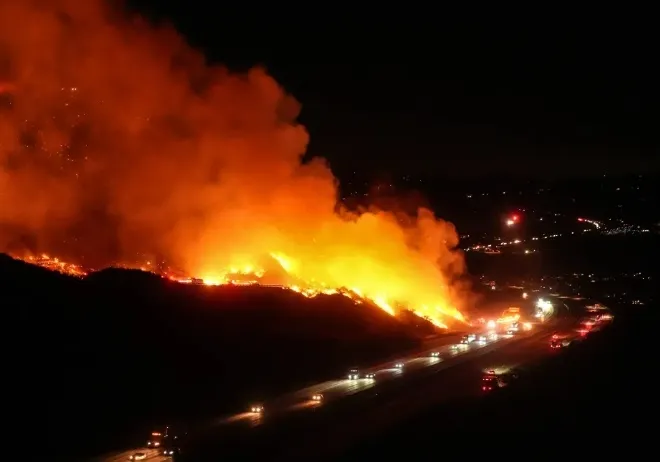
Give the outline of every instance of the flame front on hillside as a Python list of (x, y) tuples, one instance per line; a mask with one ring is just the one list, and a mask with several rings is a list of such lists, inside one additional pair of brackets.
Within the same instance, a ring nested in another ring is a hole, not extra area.
[(56, 272), (76, 277), (85, 277), (89, 272), (78, 265), (61, 261), (59, 258), (52, 258), (46, 254), (42, 254), (38, 256), (30, 256), (20, 259), (28, 263), (34, 264)]
[[(357, 304), (362, 304), (366, 299), (392, 316), (396, 316), (397, 311), (383, 298), (371, 299), (363, 295), (359, 289), (348, 289), (342, 288), (338, 289), (323, 287), (314, 288), (295, 285), (266, 284), (261, 282), (264, 273), (259, 271), (250, 273), (245, 271), (241, 272), (228, 273), (222, 280), (196, 278), (192, 277), (177, 277), (166, 272), (162, 274), (156, 272), (148, 261), (145, 265), (133, 267), (124, 264), (116, 266), (127, 269), (136, 269), (147, 272), (152, 272), (177, 283), (186, 284), (197, 284), (209, 286), (232, 285), (236, 286), (255, 285), (274, 287), (290, 290), (308, 298), (312, 298), (321, 295), (341, 295), (347, 297)], [(14, 257), (25, 262), (67, 275), (80, 278), (88, 275), (91, 271), (83, 268), (79, 265), (65, 262), (56, 257), (51, 257), (45, 253), (38, 256)], [(437, 327), (446, 329), (447, 325), (436, 319), (432, 318), (420, 311), (409, 310), (415, 314), (426, 319)], [(453, 319), (464, 321), (460, 315)]]
[[(135, 261), (135, 255), (152, 255), (183, 269), (186, 278), (200, 278), (208, 284), (258, 284), (284, 286), (308, 296), (335, 291), (351, 297), (369, 299), (392, 315), (405, 308), (438, 324), (464, 319), (459, 311), (465, 296), (460, 280), (464, 267), (454, 227), (422, 207), (413, 216), (374, 207), (351, 211), (337, 202), (337, 182), (323, 158), (302, 162), (309, 134), (297, 121), (300, 105), (261, 68), (236, 75), (221, 67), (207, 65), (203, 56), (192, 49), (169, 27), (152, 27), (132, 17), (124, 21), (102, 1), (55, 0), (50, 2), (0, 2), (0, 250), (17, 249), (17, 243), (65, 256), (79, 256), (98, 269), (118, 261)], [(64, 272), (77, 268), (52, 259), (32, 261)], [(144, 264), (125, 264), (168, 276), (165, 270)]]

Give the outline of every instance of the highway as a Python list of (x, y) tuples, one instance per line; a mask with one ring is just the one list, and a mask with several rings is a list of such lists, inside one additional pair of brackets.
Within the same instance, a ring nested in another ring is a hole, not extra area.
[(212, 461), (221, 457), (226, 460), (251, 460), (267, 454), (270, 461), (331, 460), (356, 443), (385, 431), (389, 427), (418, 414), (428, 408), (463, 398), (476, 397), (483, 393), (480, 387), (484, 371), (534, 362), (545, 355), (555, 353), (549, 349), (549, 341), (554, 329), (568, 328), (575, 324), (575, 320), (568, 320), (506, 341), (492, 344), (490, 348), (473, 349), (471, 354), (458, 355), (417, 375), (391, 383), (391, 386), (375, 387), (371, 390), (346, 399), (322, 412), (298, 418), (291, 416), (247, 433), (233, 432), (214, 435), (215, 444), (210, 443), (208, 434), (196, 453), (181, 457), (181, 461)]
[[(373, 397), (368, 409), (355, 413), (352, 418), (329, 424), (326, 428), (297, 435), (298, 440), (304, 444), (281, 444), (282, 451), (274, 460), (309, 460), (310, 456), (317, 460), (333, 460), (353, 446), (365, 440), (382, 434), (395, 425), (423, 413), (430, 408), (471, 398), (478, 398), (484, 394), (481, 388), (481, 379), (486, 371), (494, 370), (498, 373), (538, 361), (545, 356), (554, 353), (548, 346), (552, 333), (545, 330), (519, 341), (505, 345), (488, 353), (458, 364), (450, 369), (439, 370), (412, 385), (408, 390)], [(444, 427), (451, 427), (445, 422)], [(268, 453), (276, 452), (270, 449)]]
[(169, 457), (162, 456), (158, 450), (145, 448), (135, 448), (125, 451), (105, 455), (92, 459), (93, 462), (114, 462), (129, 461), (131, 456), (137, 453), (144, 453), (145, 458), (139, 460), (147, 460), (151, 462), (171, 461), (172, 459)]
[[(513, 336), (490, 337), (486, 342), (474, 341), (467, 345), (456, 346), (461, 336), (448, 336), (427, 344), (423, 351), (401, 357), (360, 371), (361, 375), (374, 374), (374, 379), (361, 378), (357, 380), (339, 379), (324, 382), (283, 395), (267, 403), (250, 403), (264, 407), (262, 412), (250, 412), (249, 405), (244, 412), (211, 420), (192, 432), (195, 436), (176, 459), (186, 461), (253, 458), (267, 452), (270, 460), (299, 460), (313, 458), (320, 461), (319, 454), (324, 454), (327, 458), (344, 450), (356, 442), (385, 430), (390, 426), (435, 405), (480, 394), (480, 377), (486, 369), (495, 369), (533, 362), (552, 352), (549, 347), (550, 337), (555, 330), (574, 330), (579, 322), (578, 318), (556, 317)], [(145, 452), (149, 461), (172, 460), (153, 452), (138, 448), (94, 459), (99, 462), (116, 462), (127, 459), (136, 452)], [(313, 399), (314, 395), (321, 394), (323, 399)]]
[[(243, 440), (245, 429), (260, 427), (267, 423), (288, 419), (290, 414), (314, 410), (356, 394), (372, 389), (381, 389), (385, 384), (394, 382), (401, 378), (425, 372), (436, 367), (444, 367), (444, 363), (462, 357), (469, 357), (472, 352), (496, 348), (510, 341), (506, 336), (492, 337), (486, 342), (475, 342), (455, 348), (463, 335), (457, 334), (442, 337), (425, 343), (423, 350), (382, 363), (366, 369), (360, 369), (360, 374), (375, 374), (375, 379), (349, 380), (345, 378), (322, 382), (281, 396), (267, 403), (251, 403), (264, 406), (263, 413), (250, 412), (250, 402), (244, 412), (222, 417), (206, 422), (193, 432), (198, 435), (220, 441)], [(142, 452), (148, 456), (145, 460), (156, 461), (172, 459), (160, 455), (155, 451), (143, 448), (132, 449), (95, 458), (93, 462), (116, 462), (129, 459), (131, 455)], [(312, 396), (322, 394), (322, 401), (313, 401)], [(394, 367), (399, 363), (403, 364), (403, 368)], [(347, 375), (351, 366), (347, 365)]]

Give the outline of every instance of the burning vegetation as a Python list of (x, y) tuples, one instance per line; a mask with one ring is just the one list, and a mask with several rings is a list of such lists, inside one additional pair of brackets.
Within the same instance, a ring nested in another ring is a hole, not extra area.
[(0, 6), (0, 248), (26, 261), (77, 276), (85, 276), (84, 268), (39, 253), (47, 251), (89, 267), (122, 266), (150, 271), (183, 283), (277, 285), (311, 296), (321, 293), (340, 293), (357, 301), (369, 299), (392, 315), (405, 308), (442, 326), (448, 322), (463, 321), (460, 309), (467, 294), (460, 280), (465, 267), (454, 227), (422, 207), (412, 217), (395, 209), (384, 210), (373, 207), (350, 210), (337, 200), (337, 182), (323, 158), (302, 162), (308, 141), (307, 131), (296, 121), (301, 106), (260, 67), (239, 75), (219, 66), (211, 66), (170, 27), (154, 26), (112, 10), (101, 0), (58, 0), (51, 2), (3, 2)]

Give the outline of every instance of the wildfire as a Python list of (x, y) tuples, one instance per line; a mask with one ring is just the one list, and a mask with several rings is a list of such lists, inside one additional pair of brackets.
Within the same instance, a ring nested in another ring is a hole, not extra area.
[[(358, 304), (367, 299), (392, 316), (396, 316), (397, 312), (405, 309), (420, 317), (424, 318), (440, 328), (446, 328), (447, 326), (442, 319), (448, 317), (460, 322), (467, 322), (461, 313), (454, 307), (444, 304), (434, 306), (426, 305), (417, 306), (398, 303), (384, 295), (366, 293), (358, 287), (332, 287), (325, 283), (314, 280), (306, 281), (287, 272), (287, 277), (296, 282), (286, 284), (280, 283), (275, 284), (264, 282), (267, 275), (267, 271), (249, 266), (242, 269), (233, 268), (223, 273), (217, 273), (213, 276), (191, 277), (184, 278), (165, 275), (171, 280), (182, 283), (191, 284), (201, 284), (209, 286), (226, 285), (262, 285), (279, 287), (293, 291), (309, 298), (315, 297), (322, 294), (328, 295), (339, 294), (349, 298)], [(281, 263), (285, 261), (283, 256), (279, 255), (276, 260)], [(280, 264), (285, 271), (292, 267), (285, 264)], [(387, 294), (386, 286), (381, 289)], [(421, 294), (420, 299), (429, 294)]]
[[(235, 74), (220, 66), (212, 66), (169, 27), (156, 27), (131, 17), (125, 21), (102, 0), (46, 2), (0, 2), (0, 62), (6, 63), (0, 86), (0, 251), (16, 248), (16, 242), (29, 242), (56, 255), (81, 255), (97, 269), (118, 261), (143, 261), (121, 266), (149, 271), (183, 283), (213, 285), (266, 285), (290, 289), (308, 297), (334, 292), (358, 301), (369, 300), (393, 316), (406, 309), (443, 327), (448, 322), (465, 322), (460, 312), (466, 296), (460, 280), (465, 268), (455, 228), (426, 209), (388, 205), (387, 210), (370, 204), (350, 209), (339, 201), (338, 181), (323, 158), (304, 159), (309, 139), (307, 131), (297, 122), (301, 105), (261, 68)], [(79, 277), (87, 271), (47, 255), (24, 260)], [(146, 261), (155, 256), (182, 270), (178, 274)]]
[[(174, 282), (185, 284), (196, 284), (208, 286), (233, 285), (235, 286), (256, 285), (275, 287), (285, 290), (290, 290), (308, 298), (312, 298), (321, 295), (341, 295), (347, 297), (358, 305), (368, 300), (392, 316), (396, 316), (397, 311), (385, 297), (366, 297), (358, 288), (348, 289), (341, 289), (293, 285), (289, 286), (263, 283), (259, 280), (265, 275), (264, 271), (255, 271), (250, 268), (245, 268), (241, 271), (234, 269), (225, 274), (222, 279), (211, 278), (179, 277), (166, 273), (157, 273), (152, 267), (152, 263), (148, 262), (143, 265), (134, 266), (125, 264), (119, 264), (114, 266), (126, 269), (138, 269), (142, 271), (155, 273)], [(87, 276), (91, 272), (75, 264), (65, 262), (56, 257), (52, 257), (46, 254), (35, 256), (20, 257), (13, 255), (16, 259), (67, 275), (80, 278)], [(442, 328), (447, 328), (446, 324), (439, 319), (434, 319), (424, 311), (406, 308), (416, 315), (426, 319), (437, 327)], [(457, 312), (455, 320), (465, 322), (461, 314)]]
[(80, 266), (75, 264), (65, 262), (55, 257), (53, 258), (46, 254), (42, 254), (38, 256), (28, 256), (24, 258), (14, 257), (26, 262), (32, 264), (54, 271), (71, 276), (80, 278), (87, 276), (88, 272)]

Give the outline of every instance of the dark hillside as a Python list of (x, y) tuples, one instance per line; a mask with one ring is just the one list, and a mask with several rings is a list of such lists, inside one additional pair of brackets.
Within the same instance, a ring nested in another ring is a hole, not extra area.
[[(342, 295), (308, 298), (291, 291), (269, 287), (216, 287), (176, 284), (145, 272), (117, 269), (104, 270), (82, 279), (72, 278), (2, 256), (0, 260), (1, 304), (20, 324), (22, 347), (16, 349), (16, 362), (25, 369), (26, 388), (36, 381), (43, 385), (35, 404), (47, 409), (53, 441), (67, 440), (69, 434), (84, 442), (81, 451), (94, 453), (142, 436), (149, 426), (165, 420), (192, 420), (242, 409), (247, 403), (303, 383), (343, 374), (349, 366), (369, 363), (416, 346), (422, 337), (434, 332), (430, 324), (416, 317), (394, 318), (369, 303), (357, 304)], [(124, 435), (110, 442), (108, 435)]]

